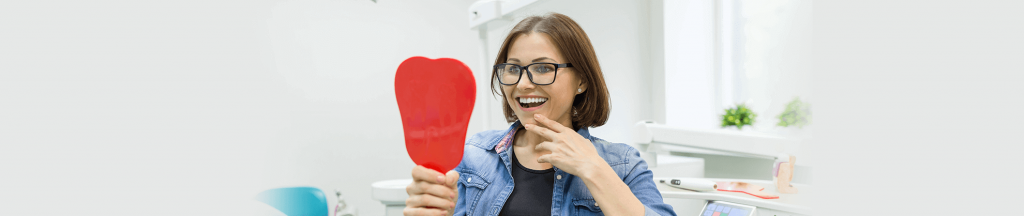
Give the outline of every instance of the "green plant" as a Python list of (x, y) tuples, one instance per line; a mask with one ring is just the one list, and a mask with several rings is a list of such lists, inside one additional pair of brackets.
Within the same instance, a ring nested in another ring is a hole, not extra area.
[(733, 108), (726, 109), (726, 113), (722, 117), (722, 123), (721, 127), (736, 126), (739, 130), (745, 125), (752, 125), (757, 115), (748, 108), (743, 104), (740, 104)]
[(801, 128), (809, 123), (810, 119), (810, 113), (809, 104), (803, 102), (798, 99), (800, 98), (795, 98), (794, 100), (787, 104), (786, 108), (783, 112), (778, 115), (779, 122), (777, 125), (782, 127), (795, 126)]

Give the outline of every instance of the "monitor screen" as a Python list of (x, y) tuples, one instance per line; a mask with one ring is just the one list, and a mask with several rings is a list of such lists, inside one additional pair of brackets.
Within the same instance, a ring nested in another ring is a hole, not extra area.
[(716, 201), (712, 200), (707, 202), (702, 212), (701, 216), (753, 216), (754, 211), (756, 207), (744, 205), (721, 201)]

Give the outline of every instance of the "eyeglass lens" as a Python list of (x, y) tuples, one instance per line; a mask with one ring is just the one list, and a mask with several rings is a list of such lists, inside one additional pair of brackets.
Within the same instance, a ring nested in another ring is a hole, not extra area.
[[(528, 75), (534, 84), (544, 85), (553, 83), (557, 68), (555, 64), (545, 63), (539, 63), (537, 64), (531, 64), (526, 68), (532, 76)], [(510, 64), (503, 64), (496, 67), (499, 80), (502, 84), (508, 85), (517, 83), (522, 78), (523, 69), (521, 66)]]

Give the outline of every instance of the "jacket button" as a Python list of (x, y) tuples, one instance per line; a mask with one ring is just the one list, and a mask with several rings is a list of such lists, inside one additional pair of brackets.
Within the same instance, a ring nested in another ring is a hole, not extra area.
[(556, 178), (557, 179), (559, 180), (563, 177), (561, 175), (557, 175)]
[(467, 182), (471, 182), (472, 178), (470, 176), (467, 180)]
[(596, 202), (595, 201), (595, 206), (599, 206), (600, 205)]

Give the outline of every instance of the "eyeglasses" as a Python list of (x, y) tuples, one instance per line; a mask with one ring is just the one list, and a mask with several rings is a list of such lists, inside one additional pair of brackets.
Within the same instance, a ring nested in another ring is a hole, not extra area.
[(499, 83), (503, 85), (515, 85), (520, 81), (524, 70), (528, 76), (528, 79), (533, 83), (537, 85), (548, 85), (553, 83), (556, 77), (558, 68), (572, 67), (571, 63), (558, 64), (554, 63), (536, 63), (530, 64), (524, 67), (515, 64), (506, 63), (502, 64), (494, 65), (494, 70), (498, 78)]

